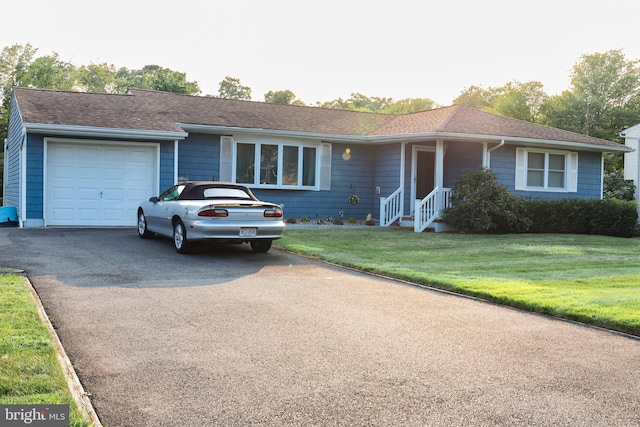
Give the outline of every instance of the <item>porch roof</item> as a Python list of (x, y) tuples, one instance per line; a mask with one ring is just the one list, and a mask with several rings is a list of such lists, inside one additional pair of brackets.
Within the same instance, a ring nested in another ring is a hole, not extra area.
[(576, 145), (600, 151), (630, 151), (628, 147), (618, 143), (489, 113), (465, 106), (457, 105), (412, 114), (389, 115), (320, 108), (182, 95), (165, 92), (131, 89), (128, 94), (103, 94), (23, 88), (14, 88), (14, 95), (25, 126), (32, 131), (73, 130), (78, 133), (89, 129), (115, 133), (181, 139), (190, 131), (225, 133), (229, 134), (239, 130), (260, 133), (317, 137), (328, 140), (347, 140), (356, 142), (371, 143), (432, 138), (455, 138), (485, 140), (506, 140), (514, 142), (529, 142), (556, 145)]

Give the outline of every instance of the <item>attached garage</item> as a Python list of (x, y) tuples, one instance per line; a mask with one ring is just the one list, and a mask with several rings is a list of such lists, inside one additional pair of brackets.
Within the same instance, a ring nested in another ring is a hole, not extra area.
[(44, 209), (46, 226), (132, 226), (136, 224), (136, 210), (139, 203), (157, 192), (158, 172), (158, 144), (150, 143), (114, 142), (100, 141), (96, 142), (55, 139), (45, 139)]

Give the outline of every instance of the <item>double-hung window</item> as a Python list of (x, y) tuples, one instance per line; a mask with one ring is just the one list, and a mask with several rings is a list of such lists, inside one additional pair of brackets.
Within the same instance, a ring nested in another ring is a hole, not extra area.
[[(266, 140), (249, 140), (241, 139), (233, 141), (229, 138), (226, 142), (221, 140), (221, 177), (242, 184), (258, 188), (298, 189), (315, 190), (325, 189), (330, 183), (330, 158), (331, 148), (329, 144), (325, 144), (309, 142)], [(233, 159), (229, 164), (228, 176), (225, 176), (226, 167), (223, 163), (222, 156), (229, 156)]]
[(577, 167), (578, 157), (577, 153), (553, 150), (547, 151), (543, 150), (518, 148), (516, 152), (516, 190), (542, 191), (557, 192), (577, 192)]

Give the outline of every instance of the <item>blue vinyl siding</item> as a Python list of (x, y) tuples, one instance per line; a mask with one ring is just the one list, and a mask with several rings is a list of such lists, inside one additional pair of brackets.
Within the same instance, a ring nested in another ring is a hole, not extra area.
[(601, 198), (602, 192), (602, 188), (601, 153), (587, 152), (578, 152), (578, 192), (554, 192), (532, 191), (515, 191), (515, 172), (516, 147), (507, 145), (498, 149), (491, 153), (491, 168), (497, 175), (498, 181), (507, 187), (510, 192), (517, 195), (527, 197), (544, 199), (565, 198)]
[(41, 135), (35, 135), (29, 134), (27, 137), (27, 157), (26, 172), (27, 176), (26, 183), (26, 219), (43, 219), (44, 181), (44, 137)]
[[(363, 221), (368, 213), (373, 215), (379, 199), (375, 193), (374, 178), (374, 150), (369, 146), (342, 144), (332, 144), (332, 164), (331, 191), (314, 191), (270, 189), (251, 189), (258, 198), (283, 205), (285, 218), (299, 218), (305, 216), (313, 219), (338, 218), (341, 210), (345, 220), (352, 217)], [(360, 199), (358, 205), (349, 205), (347, 201), (350, 195), (357, 195)], [(350, 149), (350, 157), (347, 161), (343, 157), (347, 149)]]
[(178, 172), (179, 177), (184, 177), (192, 181), (215, 181), (219, 180), (220, 146), (220, 137), (217, 135), (195, 134), (190, 134), (186, 140), (179, 142), (178, 155), (179, 159)]
[(376, 187), (380, 187), (380, 194), (376, 194), (374, 202), (373, 213), (374, 218), (380, 218), (380, 198), (389, 196), (399, 188), (400, 184), (401, 150), (401, 144), (388, 144), (375, 147), (375, 175), (374, 192)]
[(174, 171), (174, 167), (175, 163), (174, 160), (175, 155), (174, 144), (172, 141), (171, 143), (161, 143), (159, 148), (160, 152), (159, 191), (161, 192), (175, 184)]
[(474, 171), (479, 169), (482, 165), (482, 160), (483, 148), (482, 144), (473, 142), (446, 141), (446, 150), (444, 158), (443, 173), (443, 184), (445, 188), (452, 188), (458, 178), (462, 175), (464, 171)]
[(6, 179), (4, 182), (3, 205), (16, 207), (20, 216), (21, 209), (20, 192), (21, 178), (21, 155), (20, 148), (23, 123), (20, 115), (19, 110), (14, 97), (10, 113), (7, 140), (7, 152), (5, 152), (5, 165), (6, 169), (5, 174)]

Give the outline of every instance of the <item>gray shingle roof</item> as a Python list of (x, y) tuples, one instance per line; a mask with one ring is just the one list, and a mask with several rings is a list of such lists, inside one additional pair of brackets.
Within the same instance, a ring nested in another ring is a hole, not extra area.
[(306, 107), (183, 95), (173, 93), (133, 89), (126, 95), (55, 91), (37, 89), (15, 88), (14, 92), (23, 121), (28, 124), (33, 124), (125, 129), (164, 132), (183, 132), (179, 124), (183, 124), (347, 136), (372, 139), (399, 136), (426, 135), (461, 135), (553, 141), (586, 144), (600, 148), (613, 147), (618, 150), (624, 146), (614, 142), (497, 115), (460, 105), (403, 115), (387, 115), (310, 107)]

